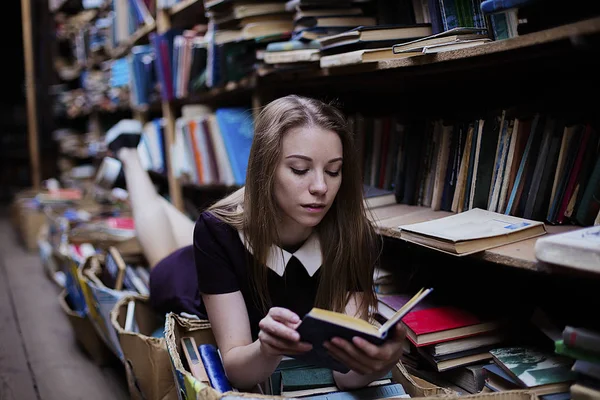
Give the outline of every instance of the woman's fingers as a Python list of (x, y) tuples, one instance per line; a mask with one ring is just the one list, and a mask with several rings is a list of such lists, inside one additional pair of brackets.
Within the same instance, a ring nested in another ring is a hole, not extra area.
[(370, 373), (361, 362), (359, 362), (342, 349), (335, 345), (330, 342), (326, 342), (322, 345), (327, 349), (329, 354), (335, 359), (339, 362), (345, 365), (352, 370), (360, 374), (365, 374)]
[(282, 354), (298, 354), (303, 353), (312, 349), (312, 347), (310, 344), (303, 342), (293, 342), (287, 341), (261, 330), (259, 333), (259, 337), (260, 341), (275, 349)]
[(293, 342), (297, 342), (300, 340), (300, 336), (298, 332), (271, 318), (268, 317), (260, 321), (259, 328), (264, 331), (273, 336)]
[(283, 308), (279, 307), (274, 307), (269, 310), (269, 315), (275, 320), (282, 323), (287, 324), (287, 323), (292, 324), (297, 324), (301, 321), (298, 315), (288, 309)]

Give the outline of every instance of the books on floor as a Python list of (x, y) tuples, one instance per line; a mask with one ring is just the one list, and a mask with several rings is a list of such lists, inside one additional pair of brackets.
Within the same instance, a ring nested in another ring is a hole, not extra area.
[(487, 368), (493, 377), (492, 381), (496, 379), (505, 389), (514, 387), (527, 389), (538, 395), (568, 392), (575, 376), (571, 370), (573, 361), (569, 358), (532, 348), (526, 347), (507, 347), (490, 350), (497, 368)]
[(535, 246), (535, 255), (538, 260), (551, 264), (564, 266), (587, 271), (600, 272), (600, 226), (592, 226), (578, 229), (563, 233), (546, 236), (537, 240)]
[(506, 215), (477, 208), (468, 211), (431, 221), (407, 225), (399, 226), (401, 239), (453, 255), (462, 256), (546, 234), (545, 226), (543, 222), (525, 219)]

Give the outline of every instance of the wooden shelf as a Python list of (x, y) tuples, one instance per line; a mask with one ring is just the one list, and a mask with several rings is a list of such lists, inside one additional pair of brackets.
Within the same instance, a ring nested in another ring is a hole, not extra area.
[(107, 48), (107, 53), (112, 60), (121, 58), (127, 54), (131, 49), (134, 46), (142, 39), (148, 35), (156, 29), (156, 23), (152, 23), (143, 26), (136, 31), (127, 41), (121, 44), (117, 47), (113, 49)]
[(230, 82), (222, 87), (211, 89), (206, 92), (195, 94), (185, 99), (180, 99), (176, 101), (179, 105), (203, 103), (216, 103), (233, 98), (234, 99), (243, 96), (249, 95), (257, 86), (257, 79), (255, 75), (241, 79), (242, 80), (235, 82)]
[[(550, 44), (571, 39), (575, 37), (596, 34), (600, 33), (600, 17), (596, 17), (561, 26), (508, 39), (494, 41), (475, 47), (433, 54), (426, 54), (395, 60), (381, 61), (364, 65), (367, 69), (384, 70), (420, 66), (456, 60), (471, 59), (477, 57), (484, 57), (500, 53), (504, 53), (522, 49), (526, 49)], [(359, 71), (353, 71), (350, 66), (321, 69), (317, 74), (325, 76), (341, 72), (354, 73)]]
[[(579, 50), (573, 43), (574, 38), (592, 35), (600, 35), (600, 17), (597, 17), (509, 39), (495, 41), (471, 48), (435, 54), (426, 54), (403, 59), (383, 61), (323, 69), (318, 68), (294, 71), (272, 71), (262, 74), (255, 73), (246, 78), (255, 83), (243, 89), (273, 88), (277, 90), (283, 88), (294, 89), (333, 87), (347, 90), (351, 87), (358, 91), (367, 88), (389, 88), (416, 82), (398, 80), (398, 76), (407, 77), (412, 74), (420, 76), (427, 75), (427, 71), (440, 77), (442, 71), (454, 73), (457, 69), (468, 72), (483, 67), (489, 67), (494, 69), (503, 68), (504, 62), (517, 63), (518, 68), (525, 68), (530, 60), (549, 55), (556, 56), (556, 62), (569, 63), (569, 54), (575, 54)], [(235, 95), (242, 95), (246, 93), (239, 85), (229, 83), (226, 87), (213, 89), (205, 93), (182, 100), (182, 104), (199, 102), (206, 103), (220, 101), (226, 96), (235, 99)], [(355, 78), (350, 86), (348, 79), (361, 77), (360, 82)]]
[[(434, 220), (454, 214), (446, 211), (434, 211), (427, 207), (413, 206), (401, 204), (395, 204), (371, 209), (372, 219), (377, 225), (378, 233), (386, 237), (402, 240), (398, 226)], [(481, 252), (477, 254), (466, 256), (497, 264), (515, 268), (547, 273), (556, 271), (556, 268), (538, 261), (535, 256), (535, 243), (538, 238), (532, 238)], [(547, 234), (555, 234), (581, 228), (573, 225), (555, 226), (546, 224)]]
[(175, 17), (189, 8), (195, 6), (202, 6), (203, 8), (203, 3), (202, 5), (203, 0), (185, 0), (181, 2), (176, 4), (169, 9), (168, 12), (172, 17)]

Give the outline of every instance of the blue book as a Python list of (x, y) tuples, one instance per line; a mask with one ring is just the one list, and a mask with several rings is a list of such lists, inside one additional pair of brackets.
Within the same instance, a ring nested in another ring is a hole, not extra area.
[(220, 133), (221, 133), (231, 166), (234, 177), (235, 184), (240, 186), (244, 185), (250, 152), (253, 139), (253, 117), (250, 111), (244, 108), (218, 108), (215, 113)]
[(507, 10), (524, 6), (535, 2), (538, 0), (484, 0), (481, 4), (481, 9), (483, 13), (489, 14), (494, 13), (503, 12)]
[(222, 393), (234, 390), (233, 389), (227, 378), (221, 359), (216, 347), (211, 344), (200, 344), (198, 348), (199, 353), (208, 376), (211, 387)]

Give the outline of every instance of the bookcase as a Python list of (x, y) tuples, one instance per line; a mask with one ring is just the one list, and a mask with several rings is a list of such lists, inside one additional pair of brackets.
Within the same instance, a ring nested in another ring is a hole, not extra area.
[[(525, 120), (537, 114), (558, 116), (571, 125), (584, 121), (599, 133), (596, 94), (599, 83), (600, 16), (590, 16), (506, 39), (497, 39), (478, 46), (433, 54), (328, 68), (268, 69), (256, 68), (244, 76), (191, 94), (181, 98), (160, 96), (142, 106), (129, 107), (128, 113), (145, 124), (158, 116), (163, 120), (166, 164), (172, 167), (175, 158), (176, 122), (185, 106), (200, 104), (215, 107), (244, 106), (255, 112), (270, 101), (284, 95), (294, 93), (336, 102), (356, 127), (359, 119), (379, 120), (393, 116), (407, 126), (407, 135), (422, 135), (427, 131), (411, 127), (424, 121), (441, 121), (447, 126), (492, 118), (495, 114)], [(507, 310), (517, 320), (538, 304), (584, 326), (596, 327), (600, 321), (591, 318), (588, 310), (598, 310), (600, 299), (595, 293), (600, 283), (600, 275), (574, 271), (541, 263), (536, 259), (534, 249), (536, 239), (529, 239), (465, 257), (453, 257), (407, 243), (401, 239), (397, 226), (436, 219), (456, 213), (447, 206), (431, 207), (431, 201), (418, 200), (414, 193), (409, 196), (397, 193), (396, 178), (378, 178), (378, 182), (394, 182), (385, 189), (396, 199), (370, 210), (385, 244), (384, 263), (394, 271), (400, 286), (407, 288), (424, 284), (436, 285), (443, 294), (468, 304)], [(164, 8), (147, 1), (153, 20), (136, 29), (127, 40), (106, 52), (106, 59), (120, 59), (128, 55), (135, 44), (152, 43), (152, 36), (169, 32), (172, 28), (187, 29), (197, 25), (211, 25), (205, 14), (205, 3), (220, 3), (197, 0), (185, 0)], [(152, 178), (166, 188), (172, 204), (183, 211), (186, 199), (196, 205), (204, 205), (236, 188), (232, 186), (212, 185), (201, 186), (182, 182), (169, 166), (165, 174), (151, 173)], [(571, 224), (548, 222), (546, 227), (549, 234), (565, 232), (579, 227)], [(70, 0), (51, 11), (56, 12), (67, 5), (75, 12), (79, 8)], [(505, 212), (507, 199), (496, 211)], [(473, 208), (473, 202), (464, 204), (460, 209)], [(102, 120), (103, 112), (93, 111)], [(546, 173), (554, 180), (553, 169)], [(420, 169), (419, 159), (415, 159), (416, 166)], [(588, 168), (595, 166), (590, 160)]]

